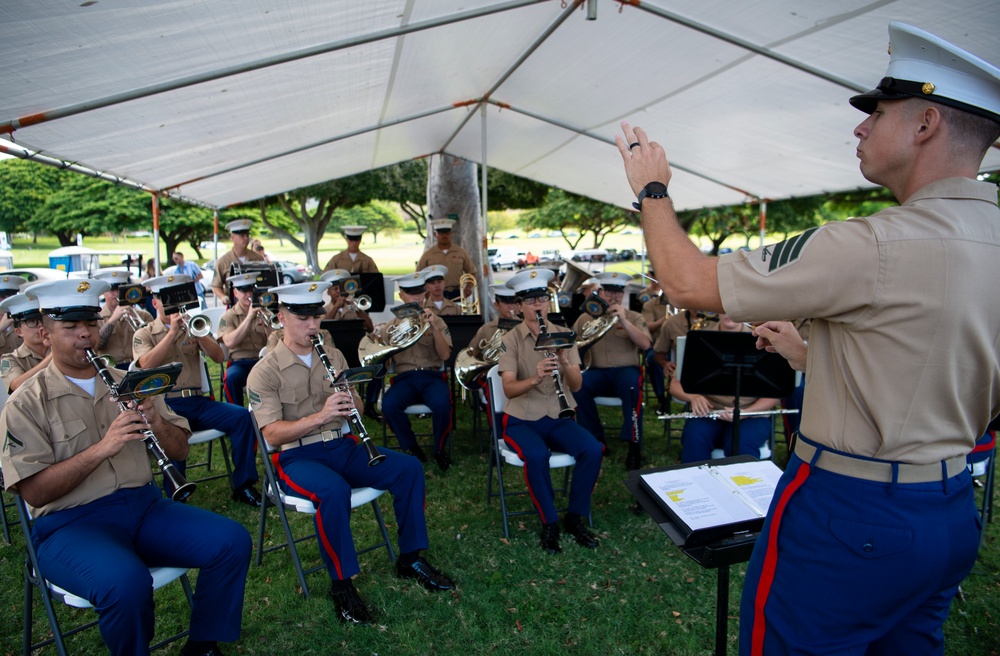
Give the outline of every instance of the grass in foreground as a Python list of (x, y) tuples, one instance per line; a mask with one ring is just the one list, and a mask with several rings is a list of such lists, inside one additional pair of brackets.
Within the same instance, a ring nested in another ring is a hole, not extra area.
[[(455, 466), (444, 475), (431, 462), (426, 469), (430, 561), (459, 582), (452, 594), (431, 594), (412, 582), (398, 579), (383, 549), (361, 556), (362, 573), (355, 582), (362, 595), (379, 613), (381, 623), (376, 628), (346, 627), (336, 620), (326, 594), (329, 579), (324, 571), (307, 577), (312, 597), (303, 598), (286, 552), (267, 554), (261, 568), (251, 564), (246, 591), (242, 639), (225, 647), (226, 654), (414, 654), (711, 654), (714, 650), (716, 572), (703, 569), (682, 554), (650, 520), (627, 510), (633, 500), (621, 481), (625, 478), (623, 445), (614, 443), (594, 494), (594, 526), (602, 542), (597, 551), (584, 550), (565, 537), (562, 555), (548, 556), (537, 545), (539, 522), (534, 514), (512, 520), (510, 540), (504, 540), (498, 500), (485, 504), (487, 461), (472, 436), (471, 410), (460, 406), (455, 437)], [(968, 655), (1000, 654), (997, 616), (1000, 612), (1000, 551), (996, 523), (989, 526), (977, 566), (963, 586), (965, 600), (956, 600), (946, 627), (946, 654)], [(14, 544), (0, 549), (0, 655), (20, 653), (23, 539), (19, 529), (14, 531)], [(258, 512), (231, 502), (226, 480), (202, 483), (190, 502), (237, 519), (256, 537)], [(157, 592), (157, 629), (160, 636), (186, 627), (188, 612), (178, 585)], [(679, 461), (679, 443), (666, 444), (661, 423), (647, 414), (645, 421), (647, 466), (665, 466)], [(746, 566), (732, 567), (729, 618), (729, 652), (736, 653), (739, 595)], [(377, 541), (376, 526), (369, 507), (358, 509), (351, 523), (358, 546)], [(98, 654), (105, 651), (96, 630), (89, 630), (68, 640), (71, 654)], [(293, 515), (294, 530), (300, 535), (313, 531), (310, 517)], [(41, 606), (36, 602), (35, 639), (49, 631)], [(299, 549), (307, 566), (320, 560), (312, 540)], [(394, 541), (396, 528), (388, 495), (380, 503)], [(67, 624), (93, 615), (60, 607), (58, 612)], [(268, 543), (282, 535), (274, 509), (268, 519)], [(520, 473), (507, 468), (509, 484), (523, 483)], [(614, 410), (606, 409), (606, 425), (619, 422)], [(374, 439), (381, 442), (381, 427), (369, 426)], [(174, 644), (157, 653), (176, 654), (180, 647)], [(782, 463), (785, 449), (779, 444), (775, 458)], [(514, 502), (527, 509), (523, 497)]]

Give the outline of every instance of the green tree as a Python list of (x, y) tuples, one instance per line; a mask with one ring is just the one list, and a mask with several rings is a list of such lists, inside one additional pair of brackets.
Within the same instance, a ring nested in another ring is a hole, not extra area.
[(608, 235), (625, 227), (638, 225), (638, 215), (615, 206), (553, 188), (548, 191), (543, 205), (536, 209), (525, 214), (523, 224), (526, 228), (550, 231), (559, 231), (571, 249), (576, 249), (587, 235), (591, 235), (593, 248), (599, 248)]
[(711, 254), (715, 255), (726, 238), (733, 234), (746, 234), (754, 230), (757, 224), (758, 210), (756, 205), (733, 206), (710, 208), (705, 208), (679, 213), (690, 226), (689, 232), (703, 236), (709, 239), (712, 244)]
[(377, 236), (381, 232), (402, 230), (403, 223), (397, 212), (388, 202), (376, 200), (364, 205), (359, 205), (335, 210), (333, 216), (333, 222), (336, 226), (351, 225), (364, 225), (372, 235), (373, 243), (377, 243)]
[(517, 213), (511, 210), (504, 210), (500, 211), (489, 211), (487, 215), (487, 230), (490, 240), (495, 240), (499, 231), (504, 231), (511, 230), (517, 227), (518, 216)]
[(26, 160), (11, 158), (0, 162), (0, 231), (11, 233), (25, 230), (30, 219), (41, 209), (47, 198), (61, 186), (64, 180), (74, 175), (49, 166)]
[(119, 186), (103, 180), (77, 174), (69, 174), (60, 186), (46, 197), (43, 203), (25, 224), (28, 229), (53, 234), (62, 246), (75, 245), (75, 236), (79, 233), (85, 236), (134, 229), (149, 224), (151, 213), (151, 198), (147, 193)]
[[(165, 257), (167, 262), (182, 242), (187, 242), (195, 252), (196, 257), (186, 259), (204, 259), (199, 246), (201, 241), (210, 241), (213, 234), (214, 218), (211, 210), (167, 199), (160, 199), (159, 233), (165, 249)], [(234, 216), (227, 220), (239, 217)], [(222, 219), (220, 215), (220, 224)]]

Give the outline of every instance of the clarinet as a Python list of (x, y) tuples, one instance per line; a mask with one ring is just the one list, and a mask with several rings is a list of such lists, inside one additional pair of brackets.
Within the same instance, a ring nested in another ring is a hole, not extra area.
[(380, 453), (370, 438), (356, 407), (353, 401), (353, 395), (349, 384), (333, 385), (333, 381), (337, 378), (337, 374), (323, 346), (323, 339), (318, 335), (314, 335), (309, 338), (330, 378), (331, 384), (337, 392), (346, 391), (351, 395), (351, 410), (347, 420), (354, 434), (358, 436), (369, 458), (368, 466), (372, 467), (378, 465), (386, 458), (385, 454)]
[[(560, 407), (559, 418), (566, 419), (570, 419), (574, 417), (575, 411), (570, 407), (562, 385), (561, 377), (558, 368), (552, 374), (555, 384)], [(547, 331), (543, 316), (541, 310), (536, 310), (536, 317), (540, 330), (540, 334), (546, 333)], [(547, 350), (542, 353), (546, 358), (555, 356), (554, 352)]]
[[(136, 409), (146, 423), (146, 427), (143, 431), (144, 436), (143, 440), (147, 448), (152, 454), (163, 475), (168, 479), (174, 488), (171, 498), (176, 501), (184, 501), (192, 494), (197, 487), (196, 483), (187, 481), (176, 466), (166, 455), (151, 428), (143, 412), (136, 405)], [(96, 369), (98, 374), (107, 387), (111, 395), (117, 402), (121, 412), (128, 410), (130, 405), (126, 402), (117, 400), (117, 385), (108, 371), (103, 359), (91, 349), (86, 349), (86, 356)]]

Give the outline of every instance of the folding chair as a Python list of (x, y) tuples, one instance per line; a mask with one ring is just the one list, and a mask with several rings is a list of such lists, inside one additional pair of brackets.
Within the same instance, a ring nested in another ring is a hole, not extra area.
[[(434, 444), (436, 437), (432, 427), (430, 432), (418, 432), (414, 429), (414, 436), (419, 446), (428, 448), (433, 452), (437, 450)], [(404, 408), (404, 413), (411, 418), (411, 426), (413, 417), (423, 418), (432, 416), (432, 409), (424, 404), (414, 404)], [(398, 444), (394, 446), (389, 444), (387, 422), (383, 419), (381, 423), (383, 443), (384, 448), (397, 448)], [(381, 413), (382, 398), (391, 386), (391, 381), (389, 385), (384, 385), (381, 396), (378, 401), (378, 408)], [(453, 435), (449, 435), (448, 441), (449, 457), (453, 456)], [(454, 416), (455, 408), (454, 397), (454, 390), (451, 389), (452, 401), (451, 405), (453, 416), (451, 424), (455, 425)], [(421, 444), (418, 439), (422, 438), (431, 437), (431, 443)], [(390, 370), (386, 377), (395, 375), (394, 371)], [(443, 364), (440, 371), (445, 371), (445, 365)]]
[[(92, 620), (69, 630), (63, 631), (56, 616), (53, 599), (73, 608), (93, 609), (89, 601), (71, 593), (46, 580), (39, 566), (36, 552), (30, 536), (31, 515), (23, 499), (15, 495), (15, 500), (26, 545), (24, 576), (24, 603), (22, 648), (25, 656), (46, 645), (54, 644), (60, 656), (68, 654), (63, 639), (97, 625), (97, 620)], [(176, 567), (151, 567), (149, 571), (153, 579), (152, 590), (157, 590), (176, 580), (180, 579), (189, 609), (193, 606), (193, 595), (187, 575), (188, 569)], [(32, 643), (34, 589), (39, 589), (41, 598), (53, 637), (36, 643)], [(188, 635), (187, 628), (151, 646), (151, 652)]]
[[(311, 534), (295, 538), (288, 517), (289, 511), (315, 516), (317, 509), (311, 500), (285, 493), (280, 487), (270, 456), (275, 450), (265, 440), (254, 418), (254, 425), (259, 451), (264, 462), (265, 487), (261, 507), (256, 554), (256, 565), (261, 567), (263, 554), (286, 548), (288, 548), (304, 597), (309, 598), (309, 590), (304, 576), (324, 569), (323, 562), (304, 570), (296, 544), (305, 540), (317, 537), (315, 531)], [(368, 547), (357, 550), (358, 555), (384, 547), (387, 551), (390, 562), (394, 562), (396, 558), (377, 499), (386, 491), (368, 487), (351, 489), (351, 508), (355, 509), (367, 504), (371, 505), (383, 540)], [(284, 542), (264, 548), (265, 527), (268, 506), (274, 506), (277, 510), (285, 536)]]
[(988, 431), (977, 440), (975, 448), (968, 454), (967, 459), (968, 466), (977, 486), (983, 488), (983, 497), (980, 507), (981, 522), (984, 528), (983, 533), (985, 537), (985, 525), (992, 521), (993, 511), (993, 497), (995, 472), (996, 436), (994, 431)]
[[(207, 471), (211, 471), (212, 461), (213, 443), (218, 440), (223, 457), (226, 473), (210, 474), (198, 479), (188, 479), (194, 482), (201, 482), (223, 478), (231, 479), (232, 469), (231, 459), (228, 447), (225, 440), (221, 439), (227, 434), (223, 431), (215, 429), (207, 429), (199, 431), (193, 431), (188, 441), (189, 446), (193, 447), (200, 444), (207, 444), (207, 453), (205, 461), (196, 463), (187, 463), (187, 470), (204, 467)], [(202, 373), (202, 393), (212, 397), (212, 391), (209, 379), (207, 364), (203, 355), (201, 355)]]
[[(2, 491), (4, 488), (2, 472), (0, 472), (0, 525), (2, 525), (2, 530), (4, 538), (7, 544), (11, 544), (9, 524), (7, 514), (7, 508), (14, 508), (15, 502), (7, 499), (11, 496), (6, 491)], [(0, 383), (0, 411), (1, 411), (9, 395), (5, 386)]]
[[(494, 366), (487, 373), (489, 391), (487, 395), (489, 404), (488, 411), (492, 413), (493, 419), (491, 427), (491, 453), (487, 484), (487, 506), (493, 497), (499, 496), (503, 518), (504, 537), (509, 539), (509, 517), (537, 514), (535, 510), (515, 511), (508, 510), (506, 496), (526, 496), (528, 491), (507, 492), (504, 486), (502, 464), (523, 468), (524, 464), (516, 452), (509, 448), (503, 440), (500, 426), (502, 414), (507, 401), (503, 388), (498, 366)], [(575, 465), (575, 458), (565, 453), (550, 452), (549, 470), (565, 468), (563, 486), (555, 492), (565, 492), (568, 488), (570, 468)], [(498, 490), (495, 494), (492, 490), (493, 472), (496, 467)], [(558, 511), (564, 512), (565, 508)]]

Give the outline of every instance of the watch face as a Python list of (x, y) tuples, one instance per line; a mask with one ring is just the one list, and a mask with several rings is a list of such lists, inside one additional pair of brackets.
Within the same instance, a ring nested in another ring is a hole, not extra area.
[(647, 196), (652, 197), (661, 197), (667, 195), (667, 187), (663, 183), (654, 181), (647, 184), (644, 190), (647, 192)]

